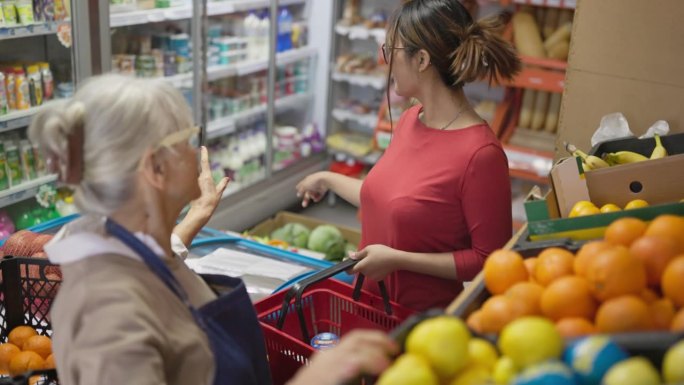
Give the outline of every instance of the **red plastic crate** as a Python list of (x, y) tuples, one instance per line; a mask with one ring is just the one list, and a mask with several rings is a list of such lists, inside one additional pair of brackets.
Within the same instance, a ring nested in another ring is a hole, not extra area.
[[(414, 312), (392, 302), (392, 315), (387, 314), (381, 297), (362, 291), (358, 301), (353, 300), (353, 286), (334, 280), (328, 279), (317, 284), (302, 295), (302, 307), (309, 337), (325, 332), (330, 332), (342, 337), (353, 329), (372, 329), (384, 331), (391, 331)], [(287, 290), (283, 290), (255, 304), (258, 316), (264, 333), (272, 376), (275, 385), (283, 384), (293, 377), (296, 371), (308, 363), (309, 358), (315, 350), (309, 345), (309, 341), (304, 341), (295, 305), (291, 303), (282, 330), (277, 330), (277, 322)]]

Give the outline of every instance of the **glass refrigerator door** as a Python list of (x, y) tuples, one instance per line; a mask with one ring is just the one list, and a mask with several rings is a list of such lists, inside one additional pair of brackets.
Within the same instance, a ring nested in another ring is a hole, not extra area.
[[(79, 43), (72, 38), (72, 8), (69, 0), (0, 1), (0, 238), (5, 238), (14, 231), (32, 226), (59, 216), (56, 206), (59, 198), (54, 186), (57, 177), (47, 171), (45, 162), (37, 148), (27, 140), (27, 128), (40, 106), (55, 99), (67, 98), (72, 95), (78, 75), (86, 69), (75, 69), (74, 45)], [(41, 199), (35, 199), (38, 194)]]

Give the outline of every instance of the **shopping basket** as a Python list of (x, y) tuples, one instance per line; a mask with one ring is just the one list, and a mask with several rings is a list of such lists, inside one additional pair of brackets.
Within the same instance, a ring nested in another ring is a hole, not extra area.
[[(50, 269), (56, 269), (55, 265), (51, 264), (47, 259), (15, 257), (8, 256), (3, 258), (0, 264), (2, 280), (0, 284), (0, 335), (2, 342), (7, 342), (9, 333), (13, 328), (23, 325), (31, 326), (41, 335), (51, 336), (52, 329), (49, 317), (49, 310), (52, 302), (60, 286), (61, 280), (58, 276), (50, 273)], [(13, 378), (0, 378), (0, 385), (26, 385), (30, 384), (43, 385), (58, 385), (57, 374), (55, 370), (41, 370), (32, 372)]]
[(293, 377), (296, 371), (307, 363), (314, 350), (310, 343), (310, 338), (319, 333), (328, 332), (341, 336), (354, 329), (370, 329), (390, 331), (411, 315), (413, 311), (391, 302), (381, 282), (382, 297), (361, 290), (361, 280), (357, 280), (356, 287), (329, 278), (352, 267), (358, 261), (348, 260), (315, 274), (297, 283), (290, 290), (281, 291), (256, 303), (255, 307), (263, 330), (274, 384), (283, 384)]

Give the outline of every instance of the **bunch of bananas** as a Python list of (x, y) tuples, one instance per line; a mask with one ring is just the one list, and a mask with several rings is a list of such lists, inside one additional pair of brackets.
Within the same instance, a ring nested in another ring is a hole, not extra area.
[(635, 163), (648, 160), (664, 158), (668, 155), (667, 151), (662, 144), (660, 136), (656, 134), (655, 139), (656, 145), (650, 157), (631, 151), (620, 151), (612, 153), (606, 153), (601, 157), (589, 155), (578, 149), (573, 145), (569, 143), (564, 143), (566, 150), (571, 154), (582, 159), (582, 165), (585, 171), (589, 171), (617, 165)]

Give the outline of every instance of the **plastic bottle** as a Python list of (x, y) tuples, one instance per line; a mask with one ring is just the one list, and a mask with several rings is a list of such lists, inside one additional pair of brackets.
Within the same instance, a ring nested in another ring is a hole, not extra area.
[(21, 110), (29, 109), (31, 106), (30, 93), (30, 89), (29, 84), (24, 71), (19, 68), (15, 68), (15, 83), (16, 105), (16, 109)]
[(39, 64), (42, 83), (43, 97), (46, 100), (51, 100), (54, 96), (54, 79), (52, 73), (50, 69), (49, 63), (45, 62), (38, 63)]
[(10, 187), (10, 183), (8, 175), (6, 156), (4, 145), (1, 141), (0, 144), (0, 190), (5, 190)]
[(28, 79), (29, 84), (31, 105), (34, 106), (39, 106), (43, 104), (44, 95), (42, 83), (42, 79), (39, 65), (32, 65), (27, 67)]
[(256, 60), (258, 53), (259, 35), (260, 21), (254, 12), (251, 12), (245, 19), (243, 23), (243, 28), (247, 43), (247, 54), (248, 60)]
[(266, 11), (260, 20), (259, 29), (259, 41), (257, 50), (257, 56), (260, 61), (268, 57), (269, 47), (270, 19), (269, 15)]
[(37, 177), (41, 177), (47, 175), (47, 167), (45, 161), (39, 148), (37, 145), (32, 145), (33, 154), (35, 162), (35, 168)]
[(28, 140), (21, 140), (20, 145), (21, 156), (22, 166), (23, 173), (26, 180), (31, 180), (36, 178), (36, 165), (33, 148)]
[(7, 167), (8, 175), (10, 184), (10, 188), (16, 186), (22, 183), (23, 179), (23, 175), (22, 170), (19, 150), (17, 146), (14, 142), (10, 141), (5, 143), (5, 148)]
[(278, 19), (278, 31), (277, 48), (277, 52), (283, 52), (292, 49), (292, 32), (293, 18), (287, 8), (283, 8), (280, 12)]
[(5, 75), (1, 72), (0, 73), (0, 115), (4, 115), (8, 113), (9, 109), (7, 96), (6, 85)]
[(8, 70), (5, 74), (5, 86), (8, 106), (8, 110), (13, 110), (17, 109), (16, 98), (16, 77), (13, 70)]

